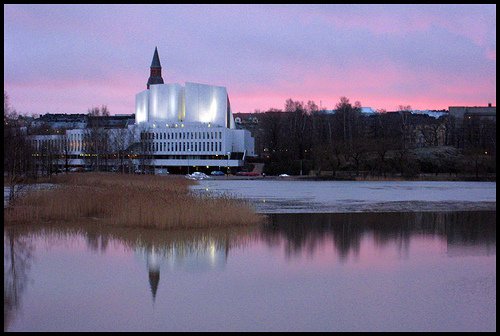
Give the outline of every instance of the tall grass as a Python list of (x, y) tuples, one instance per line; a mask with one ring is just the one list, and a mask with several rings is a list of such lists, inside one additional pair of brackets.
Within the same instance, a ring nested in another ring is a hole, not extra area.
[(249, 225), (261, 222), (263, 217), (255, 213), (247, 202), (226, 197), (201, 197), (193, 195), (189, 190), (189, 185), (196, 182), (179, 177), (146, 175), (128, 175), (101, 173), (78, 173), (58, 176), (52, 180), (59, 186), (55, 189), (32, 191), (4, 211), (5, 225), (60, 222), (75, 224), (92, 221), (105, 225), (128, 227), (150, 227), (166, 229), (193, 228), (212, 228), (228, 226)]

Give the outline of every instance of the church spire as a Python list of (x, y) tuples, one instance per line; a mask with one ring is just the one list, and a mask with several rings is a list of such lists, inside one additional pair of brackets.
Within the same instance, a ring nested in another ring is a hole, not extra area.
[(164, 84), (164, 82), (161, 73), (161, 68), (162, 70), (161, 64), (159, 58), (157, 47), (155, 47), (155, 49), (150, 69), (150, 76), (147, 83), (147, 89), (149, 89), (150, 85), (159, 84)]

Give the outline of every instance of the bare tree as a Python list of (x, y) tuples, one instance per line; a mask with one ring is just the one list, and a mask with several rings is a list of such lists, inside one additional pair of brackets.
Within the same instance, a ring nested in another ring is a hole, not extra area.
[(109, 111), (104, 104), (101, 108), (97, 107), (94, 107), (88, 110), (88, 123), (84, 133), (85, 153), (86, 162), (90, 165), (92, 170), (96, 171), (100, 171), (102, 165), (107, 165), (107, 160), (109, 152), (109, 138), (108, 133), (104, 127), (103, 117), (109, 116)]
[(69, 168), (69, 160), (70, 156), (71, 146), (68, 134), (64, 134), (61, 139), (62, 143), (61, 150), (62, 148), (62, 155), (64, 159), (64, 169), (66, 173), (68, 172)]
[(411, 113), (412, 109), (410, 105), (399, 105), (399, 109), (398, 111), (400, 115), (401, 119), (401, 145), (403, 150), (409, 148), (409, 146), (411, 127), (410, 123), (411, 117)]
[(441, 142), (440, 139), (444, 138), (445, 130), (445, 125), (441, 121), (435, 120), (436, 121), (431, 121), (422, 126), (422, 133), (426, 146), (432, 147), (439, 146)]
[(312, 119), (310, 115), (318, 110), (317, 105), (312, 101), (308, 101), (307, 106), (302, 102), (291, 100), (293, 99), (288, 99), (285, 104), (285, 112), (287, 112), (288, 123), (288, 140), (285, 140), (291, 152), (292, 160), (304, 160), (306, 151), (311, 148)]
[(360, 138), (355, 138), (357, 139), (354, 139), (352, 144), (348, 150), (349, 154), (349, 156), (352, 160), (353, 161), (356, 173), (356, 176), (358, 176), (361, 168), (364, 162), (367, 152), (367, 145), (365, 140)]
[(10, 105), (8, 94), (4, 90), (4, 173), (6, 176), (10, 191), (9, 198), (11, 202), (16, 198), (17, 194), (28, 178), (28, 173), (32, 171), (33, 153), (31, 142), (29, 140), (26, 127), (20, 123), (19, 115)]
[(264, 150), (272, 154), (273, 153), (280, 148), (282, 139), (280, 135), (282, 131), (281, 128), (283, 124), (281, 121), (283, 115), (283, 111), (275, 109), (271, 109), (263, 114), (261, 118), (259, 123), (262, 130), (262, 141)]
[(150, 132), (150, 128), (145, 128), (147, 129), (142, 130), (140, 134), (140, 142), (138, 148), (137, 156), (139, 160), (139, 168), (144, 174), (149, 170), (152, 160), (152, 155), (154, 142), (152, 137), (154, 133)]
[(127, 128), (121, 129), (115, 129), (111, 132), (110, 141), (110, 148), (111, 152), (117, 155), (119, 164), (118, 165), (122, 173), (125, 173), (125, 165), (128, 155), (130, 155), (130, 147), (133, 143), (133, 134), (131, 130)]
[(361, 104), (357, 101), (354, 106), (350, 104), (349, 99), (344, 96), (340, 98), (340, 102), (336, 106), (336, 111), (334, 117), (336, 124), (341, 126), (342, 139), (348, 146), (352, 148), (353, 144), (353, 139), (361, 135), (361, 125), (360, 121), (361, 113)]

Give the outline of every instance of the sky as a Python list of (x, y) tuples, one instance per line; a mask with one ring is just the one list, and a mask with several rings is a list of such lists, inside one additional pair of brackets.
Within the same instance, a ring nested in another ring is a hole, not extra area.
[(69, 113), (86, 113), (90, 108), (106, 105), (111, 114), (130, 114), (135, 112), (135, 95), (146, 89), (154, 48), (158, 48), (164, 83), (194, 82), (226, 87), (233, 112), (250, 112), (283, 109), (287, 99), (305, 102), (312, 100), (321, 108), (334, 109), (342, 96), (365, 107), (395, 111), (401, 105), (409, 105), (414, 109), (446, 109), (450, 106), (486, 106), (489, 102), (496, 106), (496, 5), (366, 5), (304, 4), (272, 5), (268, 4), (196, 5), (102, 5), (96, 4), (74, 5), (4, 4), (4, 88), (12, 107), (22, 114)]

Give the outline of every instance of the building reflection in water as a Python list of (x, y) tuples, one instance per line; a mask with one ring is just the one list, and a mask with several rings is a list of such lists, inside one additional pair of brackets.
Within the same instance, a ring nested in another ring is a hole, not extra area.
[(154, 303), (156, 298), (156, 294), (160, 278), (160, 260), (161, 256), (156, 252), (154, 245), (146, 255), (147, 259), (147, 265), (149, 278), (149, 282), (152, 295)]
[(224, 229), (218, 232), (190, 231), (176, 234), (159, 230), (128, 230), (96, 228), (90, 229), (61, 228), (43, 229), (37, 226), (23, 228), (23, 232), (4, 230), (4, 329), (8, 327), (20, 304), (34, 254), (32, 239), (54, 237), (66, 238), (83, 237), (88, 249), (94, 252), (105, 254), (112, 241), (118, 242), (134, 253), (139, 262), (145, 264), (153, 304), (157, 299), (161, 276), (170, 272), (207, 272), (224, 270), (231, 250), (236, 247), (241, 248), (256, 241), (275, 247), (285, 246), (286, 255), (289, 259), (304, 254), (314, 257), (316, 250), (321, 248), (323, 242), (332, 242), (340, 261), (345, 261), (350, 256), (355, 256), (360, 253), (360, 247), (364, 238), (373, 241), (375, 248), (381, 249), (388, 244), (395, 244), (403, 256), (409, 249), (412, 239), (422, 235), (440, 239), (446, 244), (448, 257), (471, 255), (491, 255), (496, 253), (496, 211), (471, 211), (467, 212), (367, 213), (323, 214), (282, 214), (270, 215), (268, 224), (252, 229)]
[[(290, 258), (304, 254), (314, 256), (315, 250), (320, 248), (325, 241), (332, 241), (340, 261), (346, 261), (349, 256), (355, 257), (359, 254), (363, 238), (373, 240), (376, 248), (381, 249), (390, 244), (396, 247), (403, 258), (408, 255), (412, 238), (423, 235), (440, 239), (447, 245), (447, 256), (464, 255), (488, 255), (496, 253), (496, 211), (469, 212), (427, 212), (387, 213), (279, 214), (271, 215), (268, 224), (261, 227), (255, 234), (246, 236), (246, 241), (261, 240), (271, 246), (278, 246), (284, 243), (286, 256)], [(226, 237), (222, 239), (203, 235), (195, 239), (173, 241), (167, 245), (148, 245), (135, 248), (135, 252), (146, 262), (153, 301), (155, 300), (161, 272), (204, 272), (224, 269), (231, 246), (235, 245)]]
[(156, 295), (159, 285), (161, 272), (177, 271), (194, 272), (202, 272), (218, 270), (219, 271), (223, 270), (226, 264), (229, 251), (229, 246), (228, 241), (216, 242), (215, 240), (209, 239), (205, 241), (178, 242), (175, 244), (168, 246), (148, 245), (135, 248), (135, 253), (140, 259), (145, 260), (149, 277), (149, 281), (153, 302), (156, 300)]

